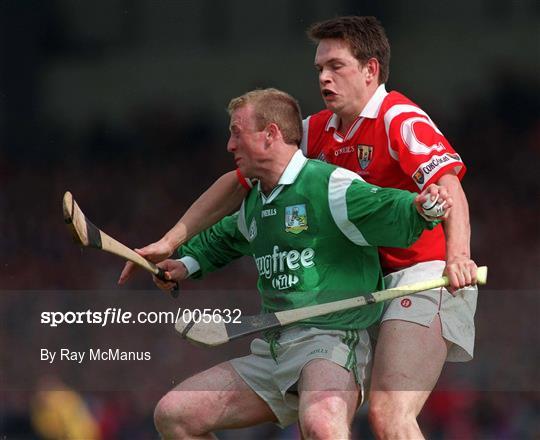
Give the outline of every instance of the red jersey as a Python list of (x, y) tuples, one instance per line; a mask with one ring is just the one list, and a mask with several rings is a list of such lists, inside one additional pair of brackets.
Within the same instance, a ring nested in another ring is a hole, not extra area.
[[(461, 180), (466, 170), (461, 158), (425, 112), (407, 98), (399, 93), (386, 91), (382, 84), (346, 133), (337, 132), (338, 117), (328, 110), (324, 110), (305, 119), (303, 128), (304, 132), (301, 147), (306, 156), (328, 162), (356, 172), (367, 182), (384, 187), (390, 187), (418, 192), (431, 183), (435, 183), (443, 174), (454, 171)], [(445, 239), (442, 226), (438, 225), (435, 229), (423, 233), (417, 242), (407, 249), (393, 248), (380, 248), (381, 263), (386, 272), (410, 266), (419, 262), (434, 260), (445, 260)]]

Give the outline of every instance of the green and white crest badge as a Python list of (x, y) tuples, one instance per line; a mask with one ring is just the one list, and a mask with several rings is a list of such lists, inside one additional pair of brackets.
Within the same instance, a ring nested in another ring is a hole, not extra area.
[(307, 217), (306, 206), (305, 204), (295, 205), (285, 207), (285, 231), (290, 233), (297, 234), (303, 231), (308, 229)]

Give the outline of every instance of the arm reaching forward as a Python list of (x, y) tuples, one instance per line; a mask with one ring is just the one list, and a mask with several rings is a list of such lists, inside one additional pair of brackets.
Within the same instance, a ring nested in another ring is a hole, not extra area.
[[(216, 223), (225, 216), (238, 209), (247, 191), (239, 182), (235, 171), (231, 171), (222, 176), (205, 192), (199, 197), (176, 224), (158, 241), (150, 244), (140, 249), (135, 249), (138, 253), (150, 261), (157, 263), (166, 259), (181, 245), (195, 235)], [(124, 284), (137, 269), (133, 263), (127, 262), (117, 283)]]
[[(167, 259), (157, 264), (164, 271), (167, 282), (153, 276), (154, 282), (158, 288), (168, 293), (180, 282), (189, 277), (198, 278), (221, 267), (238, 258), (249, 253), (249, 244), (237, 228), (239, 215), (235, 214), (224, 218), (216, 224), (192, 238), (177, 251), (182, 258), (178, 260)], [(187, 263), (189, 258), (193, 263)]]

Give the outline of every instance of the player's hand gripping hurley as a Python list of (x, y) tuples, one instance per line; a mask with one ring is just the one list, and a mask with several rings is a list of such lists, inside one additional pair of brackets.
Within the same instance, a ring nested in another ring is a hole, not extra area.
[[(95, 226), (84, 214), (69, 191), (64, 194), (63, 201), (63, 208), (64, 220), (73, 233), (74, 240), (84, 247), (88, 247), (102, 250), (117, 255), (134, 263), (153, 274), (161, 280), (167, 281), (164, 271), (129, 248), (108, 235)], [(178, 289), (171, 291), (171, 295), (176, 298), (178, 295)]]
[[(445, 275), (440, 278), (419, 282), (404, 286), (400, 286), (372, 293), (367, 295), (316, 305), (273, 313), (269, 313), (251, 316), (241, 316), (241, 323), (205, 322), (185, 322), (181, 319), (176, 322), (176, 329), (184, 338), (196, 344), (206, 346), (217, 346), (246, 335), (282, 326), (303, 320), (335, 312), (381, 302), (423, 291), (448, 286), (450, 282)], [(486, 284), (487, 278), (487, 266), (477, 268), (477, 282), (481, 285)]]

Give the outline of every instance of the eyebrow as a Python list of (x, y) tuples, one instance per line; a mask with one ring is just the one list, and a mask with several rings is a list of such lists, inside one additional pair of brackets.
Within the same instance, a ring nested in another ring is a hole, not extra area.
[[(345, 62), (343, 59), (336, 57), (335, 57), (328, 60), (321, 64), (328, 64), (330, 63), (339, 62), (343, 63)], [(321, 66), (322, 65), (319, 63), (314, 63), (314, 66), (317, 67)]]

